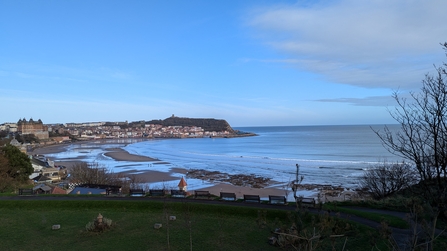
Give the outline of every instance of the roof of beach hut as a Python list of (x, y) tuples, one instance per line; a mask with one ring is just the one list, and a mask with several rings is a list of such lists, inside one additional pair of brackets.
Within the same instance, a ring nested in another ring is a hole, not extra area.
[(187, 185), (187, 184), (183, 177), (182, 177), (178, 185), (178, 187), (182, 188), (180, 187), (186, 187)]

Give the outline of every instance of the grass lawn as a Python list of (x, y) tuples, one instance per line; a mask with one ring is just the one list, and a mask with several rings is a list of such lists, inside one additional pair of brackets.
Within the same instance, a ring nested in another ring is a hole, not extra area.
[[(0, 234), (1, 250), (158, 250), (191, 250), (191, 244), (193, 250), (282, 250), (268, 244), (268, 238), (275, 227), (290, 226), (290, 212), (278, 210), (264, 210), (267, 224), (262, 227), (258, 224), (259, 209), (253, 208), (218, 205), (207, 205), (194, 203), (143, 201), (70, 201), (50, 200), (46, 201), (23, 201), (5, 200), (0, 202)], [(355, 226), (356, 234), (348, 238), (347, 245), (348, 250), (370, 249), (370, 236), (374, 230), (361, 226)], [(99, 213), (113, 221), (113, 228), (101, 233), (86, 231), (85, 227), (87, 223), (94, 220)], [(337, 241), (337, 250), (341, 250), (345, 237)], [(159, 229), (154, 229), (154, 223), (162, 223), (163, 227)], [(61, 224), (60, 230), (51, 230), (54, 224)], [(176, 216), (176, 221), (168, 221), (167, 216)], [(327, 248), (330, 242), (322, 246)], [(312, 220), (309, 216), (309, 226)]]
[(371, 212), (367, 212), (347, 207), (337, 206), (336, 206), (332, 204), (328, 204), (324, 206), (325, 209), (329, 209), (333, 211), (341, 212), (349, 214), (354, 215), (367, 219), (374, 221), (379, 223), (383, 221), (387, 223), (389, 226), (399, 228), (405, 229), (409, 228), (409, 223), (405, 220), (401, 218), (395, 216), (384, 214), (380, 214)]

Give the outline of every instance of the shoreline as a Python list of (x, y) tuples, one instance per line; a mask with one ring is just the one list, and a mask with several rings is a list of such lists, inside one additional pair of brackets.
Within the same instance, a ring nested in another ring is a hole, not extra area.
[[(146, 184), (147, 187), (158, 188), (166, 182), (171, 184), (171, 189), (178, 189), (172, 184), (177, 183), (183, 177), (189, 182), (188, 172), (193, 170), (176, 167), (171, 167), (167, 172), (152, 170), (138, 170), (138, 168), (132, 169), (132, 166), (138, 166), (145, 162), (151, 163), (147, 165), (170, 164), (155, 158), (133, 154), (128, 152), (117, 145), (125, 146), (135, 142), (119, 140), (95, 140), (95, 141), (68, 143), (38, 147), (32, 150), (31, 154), (38, 154), (42, 155), (49, 154), (54, 154), (66, 152), (70, 146), (76, 149), (76, 145), (89, 145), (88, 149), (105, 149), (103, 155), (118, 162), (126, 162), (135, 163), (135, 165), (130, 164), (119, 167), (124, 167), (122, 171), (118, 172), (128, 177), (131, 177), (139, 183)], [(245, 195), (258, 195), (265, 200), (269, 195), (276, 196), (284, 196), (289, 199), (293, 192), (287, 184), (274, 181), (270, 182), (268, 180), (261, 184), (255, 183), (243, 183), (240, 185), (231, 184), (228, 179), (236, 176), (240, 176), (246, 179), (243, 174), (237, 175), (232, 175), (216, 172), (225, 177), (220, 180), (212, 176), (203, 175), (192, 177), (192, 179), (198, 179), (202, 180), (203, 184), (199, 189), (190, 189), (190, 191), (199, 190), (204, 190), (208, 191), (212, 194), (219, 196), (221, 192), (231, 192), (236, 194), (237, 198), (241, 198)], [(321, 185), (302, 185), (296, 193), (301, 196), (317, 198), (325, 186)], [(341, 200), (344, 192), (354, 193), (354, 191), (340, 187), (338, 188), (332, 188), (330, 192), (332, 195), (328, 197), (328, 191), (325, 191), (324, 197), (326, 201)], [(54, 159), (55, 164), (65, 166), (69, 169), (74, 165), (79, 163), (86, 162), (81, 156), (77, 158), (70, 158), (62, 160)], [(258, 182), (263, 177), (252, 177)], [(109, 145), (115, 145), (105, 148), (99, 146), (106, 146)], [(253, 187), (253, 184), (257, 184), (258, 187)]]

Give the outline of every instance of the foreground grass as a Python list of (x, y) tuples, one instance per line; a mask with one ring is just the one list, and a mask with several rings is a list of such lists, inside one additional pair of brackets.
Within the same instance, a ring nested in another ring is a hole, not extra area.
[[(271, 235), (271, 231), (278, 227), (290, 227), (290, 212), (275, 210), (263, 210), (266, 216), (264, 225), (259, 225), (259, 210), (255, 208), (175, 202), (168, 203), (151, 201), (48, 201), (6, 201), (0, 201), (0, 232), (1, 250), (192, 250), (217, 250), (280, 250), (267, 243), (267, 238)], [(370, 249), (370, 236), (376, 231), (362, 226), (355, 226), (355, 233), (348, 238), (346, 249), (357, 250)], [(85, 225), (92, 220), (100, 213), (113, 221), (115, 227), (102, 233), (86, 232)], [(340, 250), (346, 238), (340, 238), (335, 245)], [(51, 226), (60, 223), (61, 229), (52, 231)], [(329, 240), (322, 246), (322, 250), (326, 250), (331, 244)], [(159, 229), (154, 229), (154, 223), (162, 223), (163, 227)], [(178, 220), (168, 221), (167, 216), (175, 215)], [(307, 217), (311, 228), (312, 217)]]
[[(0, 209), (1, 216), (0, 221), (0, 237), (2, 241), (2, 250), (75, 250), (189, 250), (190, 244), (190, 228), (193, 248), (197, 250), (210, 250), (210, 246), (215, 250), (228, 250), (237, 245), (246, 250), (255, 250), (252, 245), (266, 240), (266, 230), (258, 230), (255, 220), (244, 217), (234, 216), (225, 213), (225, 218), (218, 209), (213, 213), (202, 213), (206, 208), (196, 208), (191, 205), (154, 203), (107, 201), (94, 202), (90, 201), (30, 201), (12, 203)], [(115, 226), (111, 230), (101, 233), (93, 233), (85, 231), (85, 225), (99, 214), (113, 220)], [(166, 221), (166, 215), (173, 215), (177, 216), (177, 221)], [(55, 224), (61, 224), (61, 230), (51, 230), (51, 226)], [(157, 230), (153, 227), (155, 223), (162, 223), (163, 227)], [(264, 250), (269, 250), (270, 246), (264, 245)], [(240, 222), (239, 218), (247, 220)], [(233, 240), (241, 242), (235, 244)]]

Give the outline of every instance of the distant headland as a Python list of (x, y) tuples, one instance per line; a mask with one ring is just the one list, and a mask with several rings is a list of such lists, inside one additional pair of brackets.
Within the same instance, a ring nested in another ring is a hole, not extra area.
[(230, 125), (226, 120), (210, 118), (195, 118), (177, 117), (173, 115), (172, 116), (163, 120), (152, 120), (145, 123), (150, 124), (157, 124), (165, 126), (176, 126), (189, 127), (193, 126), (202, 128), (205, 131), (214, 131), (218, 132), (227, 131), (232, 134), (237, 133)]
[(227, 121), (222, 119), (206, 118), (193, 118), (179, 117), (172, 115), (172, 116), (163, 120), (152, 120), (145, 123), (150, 124), (156, 124), (161, 125), (165, 127), (173, 126), (190, 127), (195, 127), (203, 129), (204, 132), (228, 132), (223, 136), (228, 137), (237, 137), (252, 136), (256, 136), (256, 134), (247, 132), (243, 132), (238, 130), (234, 130)]

